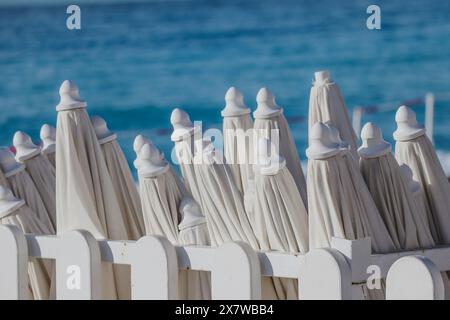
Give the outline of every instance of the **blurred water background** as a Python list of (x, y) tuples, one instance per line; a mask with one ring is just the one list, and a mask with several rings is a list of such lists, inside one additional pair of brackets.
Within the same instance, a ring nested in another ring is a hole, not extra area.
[[(72, 79), (79, 85), (81, 95), (88, 103), (88, 113), (104, 116), (112, 130), (116, 131), (129, 161), (133, 160), (132, 142), (137, 133), (145, 134), (169, 156), (171, 148), (170, 111), (177, 106), (189, 112), (193, 120), (202, 120), (204, 127), (221, 127), (220, 111), (224, 105), (223, 97), (229, 86), (236, 85), (244, 94), (246, 104), (254, 110), (256, 93), (263, 85), (271, 88), (288, 118), (303, 160), (307, 139), (307, 112), (310, 86), (315, 70), (330, 69), (333, 79), (340, 85), (349, 109), (357, 105), (374, 106), (385, 104), (394, 108), (402, 101), (420, 98), (428, 91), (436, 93), (435, 142), (445, 166), (450, 170), (450, 2), (437, 0), (377, 1), (382, 11), (382, 30), (373, 31), (366, 29), (367, 7), (372, 1), (350, 1), (268, 0), (246, 1), (232, 0), (156, 1), (125, 3), (118, 1), (80, 1), (82, 30), (66, 29), (67, 2), (47, 0), (45, 4), (0, 0), (0, 145), (10, 145), (15, 130), (23, 130), (39, 141), (39, 127), (44, 123), (56, 124), (55, 107), (59, 100), (58, 89), (63, 79)], [(387, 140), (392, 141), (395, 109), (390, 112), (363, 114), (363, 122), (373, 121), (381, 127)], [(419, 105), (415, 107), (420, 121), (424, 119), (424, 108)]]

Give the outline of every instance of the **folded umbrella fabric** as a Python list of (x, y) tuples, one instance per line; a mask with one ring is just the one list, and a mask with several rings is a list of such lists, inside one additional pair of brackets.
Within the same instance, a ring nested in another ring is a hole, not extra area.
[(51, 234), (55, 233), (51, 217), (45, 206), (41, 196), (35, 184), (26, 169), (25, 165), (17, 162), (15, 159), (14, 154), (7, 148), (0, 148), (0, 164), (10, 187), (14, 195), (18, 198), (24, 200), (28, 207), (30, 207), (40, 221), (44, 224)]
[(35, 145), (26, 133), (19, 131), (14, 134), (13, 143), (16, 150), (16, 155), (15, 157), (17, 161), (24, 164), (28, 173), (32, 179), (40, 195), (51, 220), (53, 228), (56, 229), (56, 187), (55, 168), (48, 159), (41, 151), (41, 148)]
[(47, 124), (44, 124), (41, 128), (40, 132), (40, 136), (42, 143), (42, 153), (47, 157), (51, 164), (55, 167), (56, 137), (56, 128), (53, 127)]
[[(152, 143), (147, 143), (142, 146), (139, 155), (139, 167), (138, 171), (141, 194), (142, 205), (147, 234), (164, 236), (175, 245), (177, 244), (188, 245), (209, 245), (209, 237), (206, 226), (206, 221), (201, 212), (197, 212), (197, 219), (189, 219), (190, 217), (182, 217), (182, 213), (191, 213), (183, 202), (188, 197), (196, 205), (195, 201), (189, 197), (180, 186), (180, 182), (177, 182), (178, 178), (174, 173), (160, 151)], [(210, 298), (210, 288), (208, 274), (192, 271), (181, 271), (179, 275), (179, 299), (195, 299)], [(179, 226), (179, 222), (183, 219), (184, 223), (181, 225), (184, 232), (182, 238), (180, 237)], [(182, 205), (186, 207), (185, 210), (181, 210)], [(198, 223), (198, 219), (202, 219), (202, 223)]]
[(304, 203), (307, 204), (307, 194), (306, 181), (301, 166), (299, 155), (287, 121), (283, 114), (283, 109), (278, 106), (272, 93), (266, 88), (261, 88), (257, 95), (257, 109), (253, 112), (255, 141), (257, 141), (261, 138), (265, 138), (270, 140), (279, 147), (280, 155), (285, 158), (287, 167), (293, 177)]
[[(258, 144), (258, 163), (255, 169), (255, 184), (256, 188), (255, 207), (255, 232), (262, 250), (272, 250), (296, 254), (305, 254), (309, 251), (308, 238), (308, 215), (304, 204), (299, 192), (297, 190), (294, 179), (286, 167), (286, 161), (277, 153), (275, 145), (266, 139), (261, 139)], [(289, 279), (280, 279), (280, 284), (283, 290), (277, 290), (279, 299), (298, 299), (298, 289), (297, 282)]]
[[(83, 229), (89, 231), (96, 239), (129, 240), (125, 224), (101, 148), (86, 110), (86, 102), (80, 99), (77, 86), (71, 81), (65, 80), (61, 86), (60, 91), (61, 100), (56, 108), (58, 112), (57, 121), (56, 158), (56, 187), (57, 229), (59, 234), (75, 229)], [(130, 299), (130, 286), (129, 269), (125, 266), (113, 266), (108, 263), (102, 263), (102, 299)]]
[(436, 230), (437, 234), (437, 243), (442, 244), (450, 244), (450, 186), (446, 176), (437, 156), (434, 148), (425, 133), (425, 129), (417, 123), (415, 113), (409, 108), (401, 105), (396, 114), (397, 129), (394, 133), (394, 139), (396, 140), (395, 153), (397, 161), (401, 164), (406, 164), (412, 169), (414, 180), (420, 182), (425, 200), (425, 206), (429, 222), (432, 229)]
[(250, 114), (250, 109), (244, 103), (242, 93), (238, 91), (235, 87), (230, 87), (225, 96), (226, 106), (221, 112), (223, 119), (224, 156), (233, 174), (237, 186), (244, 195), (244, 199), (249, 198), (246, 203), (250, 204), (254, 197), (253, 156), (253, 138), (252, 133), (253, 123)]
[(175, 151), (176, 159), (179, 165), (184, 182), (184, 184), (189, 192), (197, 202), (197, 203), (203, 207), (202, 196), (199, 187), (199, 183), (196, 179), (196, 177), (193, 160), (195, 152), (195, 140), (199, 138), (200, 128), (193, 125), (187, 113), (179, 108), (175, 108), (172, 112), (170, 121), (174, 129), (171, 138), (175, 145)]
[(104, 119), (98, 116), (92, 116), (91, 120), (102, 150), (115, 192), (125, 223), (125, 227), (127, 231), (128, 238), (132, 240), (137, 240), (145, 234), (145, 228), (139, 194), (126, 159), (124, 154), (117, 140), (117, 135), (110, 131)]
[(425, 216), (421, 216), (414, 206), (416, 206), (413, 196), (400, 171), (400, 167), (391, 152), (391, 145), (383, 139), (380, 129), (371, 123), (367, 123), (362, 130), (361, 136), (363, 140), (363, 144), (358, 150), (360, 158), (360, 168), (367, 185), (372, 196), (393, 240), (400, 245), (401, 249), (410, 249), (425, 248), (435, 245), (430, 230), (423, 225)]
[(331, 78), (329, 71), (319, 71), (315, 73), (315, 81), (314, 81), (310, 91), (308, 128), (309, 126), (309, 131), (315, 123), (320, 122), (325, 123), (329, 121), (339, 131), (342, 138), (345, 141), (349, 144), (350, 151), (357, 160), (357, 138), (352, 126), (344, 100), (339, 87)]

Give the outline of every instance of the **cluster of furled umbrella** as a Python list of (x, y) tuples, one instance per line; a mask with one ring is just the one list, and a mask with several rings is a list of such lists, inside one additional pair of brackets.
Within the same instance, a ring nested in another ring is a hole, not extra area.
[[(72, 81), (65, 81), (60, 88), (60, 102), (57, 107), (57, 129), (44, 125), (41, 131), (42, 146), (35, 145), (25, 133), (18, 131), (13, 138), (15, 154), (8, 148), (0, 149), (0, 223), (18, 225), (25, 233), (46, 234), (62, 233), (75, 229), (86, 229), (99, 239), (135, 240), (145, 235), (163, 235), (175, 245), (191, 245), (216, 246), (228, 241), (244, 241), (256, 250), (272, 250), (304, 255), (309, 249), (331, 246), (332, 237), (351, 239), (370, 237), (373, 251), (379, 253), (430, 247), (450, 242), (450, 186), (423, 127), (417, 123), (414, 112), (404, 105), (399, 108), (395, 117), (398, 127), (394, 134), (396, 142), (395, 158), (390, 145), (383, 138), (380, 129), (371, 123), (365, 124), (361, 134), (363, 144), (357, 150), (357, 141), (340, 91), (327, 72), (317, 72), (310, 92), (307, 179), (303, 174), (298, 153), (282, 108), (277, 105), (270, 91), (264, 87), (257, 95), (257, 106), (252, 118), (240, 92), (232, 86), (225, 95), (226, 107), (222, 110), (224, 153), (216, 149), (211, 139), (203, 137), (199, 127), (192, 123), (187, 113), (180, 109), (173, 110), (171, 118), (175, 156), (181, 172), (181, 178), (154, 144), (142, 135), (137, 136), (133, 146), (137, 156), (134, 163), (139, 179), (139, 189), (135, 184), (116, 135), (109, 130), (105, 121), (97, 116), (89, 117), (86, 111), (86, 102), (80, 98), (77, 86)], [(29, 263), (30, 298), (41, 299), (54, 298), (54, 276), (52, 263), (32, 258)], [(103, 299), (130, 298), (129, 268), (103, 263), (102, 276)], [(179, 297), (183, 299), (210, 299), (210, 274), (188, 270), (179, 272)], [(264, 277), (262, 281), (263, 299), (297, 299), (297, 282), (288, 279)], [(370, 291), (365, 284), (354, 286), (361, 298), (383, 298), (383, 289)], [(446, 285), (449, 278), (443, 274)]]

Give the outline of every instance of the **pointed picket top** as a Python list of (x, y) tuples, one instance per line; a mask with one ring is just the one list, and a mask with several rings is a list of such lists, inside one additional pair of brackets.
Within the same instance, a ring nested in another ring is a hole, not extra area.
[(254, 119), (265, 119), (270, 118), (279, 114), (282, 113), (282, 109), (276, 103), (274, 96), (268, 88), (264, 87), (259, 90), (256, 98), (257, 104), (257, 108), (253, 113)]
[(250, 110), (244, 103), (243, 95), (236, 87), (232, 86), (227, 91), (225, 97), (225, 101), (226, 103), (225, 107), (221, 112), (222, 117), (234, 117), (249, 114)]
[(56, 108), (57, 111), (64, 111), (82, 108), (85, 108), (87, 105), (86, 101), (82, 100), (79, 95), (79, 90), (77, 85), (73, 81), (69, 80), (65, 80), (62, 84), (59, 90), (60, 101)]
[(309, 146), (306, 151), (306, 154), (309, 159), (325, 159), (333, 156), (337, 154), (341, 151), (340, 144), (333, 142), (329, 128), (321, 122), (316, 122), (312, 127), (310, 131)]
[(396, 113), (395, 118), (396, 123), (397, 121), (397, 130), (393, 134), (394, 139), (397, 141), (405, 141), (409, 140), (414, 139), (425, 134), (425, 128), (417, 122), (416, 115), (414, 111), (410, 108), (404, 105), (400, 106)]
[(31, 137), (25, 133), (21, 131), (17, 131), (14, 135), (13, 140), (13, 144), (16, 150), (16, 161), (23, 162), (32, 158), (40, 154), (41, 150), (39, 146), (35, 145), (32, 141)]
[(362, 146), (358, 150), (359, 156), (366, 158), (374, 158), (382, 156), (388, 154), (391, 150), (391, 144), (384, 140), (380, 128), (371, 122), (367, 122), (364, 126), (361, 132)]
[(98, 140), (100, 144), (103, 144), (117, 139), (117, 135), (111, 131), (110, 130), (107, 125), (106, 121), (101, 117), (96, 115), (90, 117), (93, 126)]
[(0, 219), (5, 217), (9, 215), (17, 210), (25, 204), (25, 201), (17, 198), (13, 195), (12, 191), (8, 188), (3, 186), (0, 186)]
[(22, 163), (17, 162), (14, 155), (8, 147), (3, 147), (1, 148), (0, 149), (0, 165), (4, 174), (6, 178), (8, 178), (25, 169), (25, 165), (21, 164)]
[(56, 151), (56, 130), (54, 127), (47, 124), (45, 124), (41, 127), (40, 134), (40, 138), (42, 142), (42, 151), (44, 154), (53, 153)]
[(138, 172), (140, 176), (145, 177), (154, 177), (159, 175), (165, 172), (169, 169), (169, 164), (165, 159), (163, 154), (152, 144), (146, 142), (142, 147), (139, 153), (139, 165)]
[(182, 219), (178, 226), (180, 231), (185, 229), (194, 227), (206, 223), (206, 219), (202, 212), (200, 207), (196, 201), (192, 198), (188, 196), (189, 197), (184, 197), (180, 205), (179, 209)]

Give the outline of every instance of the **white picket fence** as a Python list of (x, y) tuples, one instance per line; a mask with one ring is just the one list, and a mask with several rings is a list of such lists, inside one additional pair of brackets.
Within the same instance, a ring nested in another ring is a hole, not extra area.
[[(237, 242), (227, 243), (219, 247), (173, 246), (166, 238), (155, 236), (146, 236), (137, 241), (119, 241), (97, 240), (88, 232), (81, 230), (72, 231), (60, 236), (24, 235), (16, 226), (0, 226), (0, 299), (23, 299), (26, 295), (28, 282), (27, 263), (29, 257), (55, 260), (57, 299), (98, 299), (100, 295), (101, 262), (131, 266), (132, 299), (177, 299), (178, 271), (185, 269), (211, 272), (212, 299), (252, 300), (261, 298), (261, 277), (270, 276), (296, 279), (299, 283), (299, 296), (303, 299), (361, 299), (355, 288), (366, 282), (369, 276), (386, 280), (386, 299), (444, 299), (444, 286), (440, 271), (450, 270), (450, 247), (437, 247), (432, 249), (384, 254), (371, 254), (370, 239), (355, 240), (333, 239), (332, 248), (312, 250), (304, 256), (274, 252), (255, 252), (247, 244)], [(75, 273), (79, 278), (79, 286), (67, 285)], [(374, 265), (379, 273), (367, 274)]]

